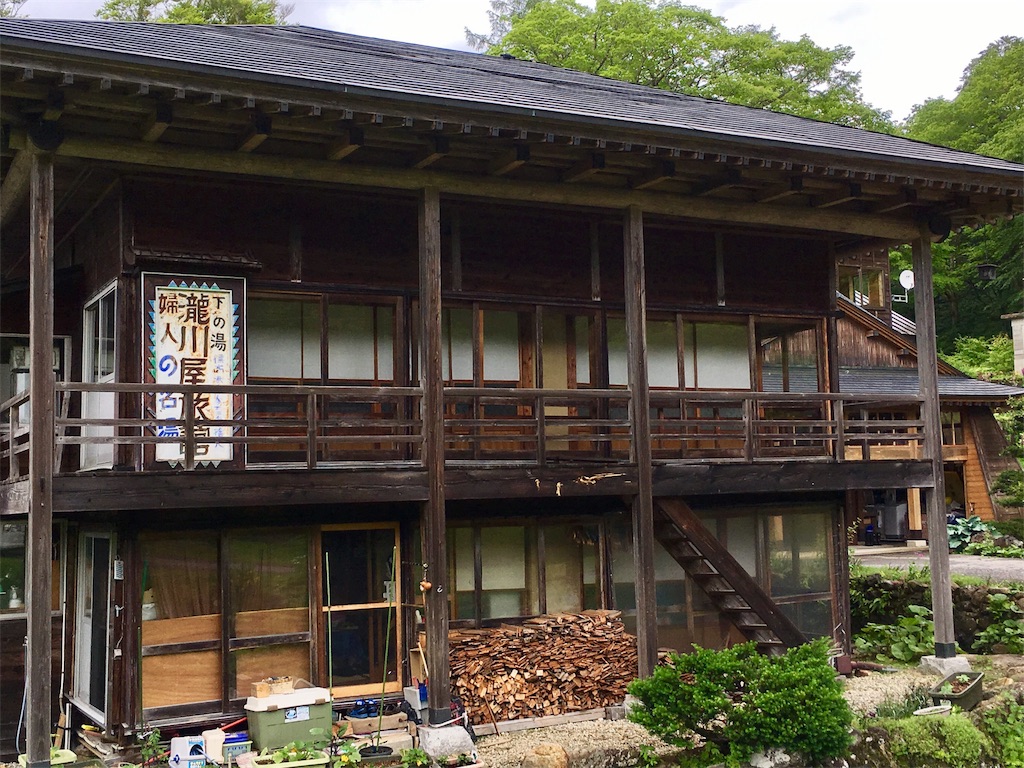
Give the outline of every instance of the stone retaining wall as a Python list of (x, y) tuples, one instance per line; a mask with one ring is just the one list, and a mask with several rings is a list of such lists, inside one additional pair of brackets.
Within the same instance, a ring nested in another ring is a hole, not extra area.
[[(867, 623), (893, 623), (901, 616), (909, 614), (908, 606), (913, 604), (931, 607), (931, 587), (927, 582), (885, 579), (880, 574), (870, 574), (850, 578), (852, 631), (857, 634)], [(977, 635), (993, 622), (988, 611), (989, 595), (999, 593), (1008, 595), (1024, 611), (1024, 591), (986, 585), (961, 586), (952, 584), (955, 637), (961, 648), (969, 652)]]

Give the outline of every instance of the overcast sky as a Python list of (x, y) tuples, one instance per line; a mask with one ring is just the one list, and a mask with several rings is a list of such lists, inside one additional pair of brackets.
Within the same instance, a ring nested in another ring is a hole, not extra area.
[[(864, 98), (875, 107), (891, 111), (894, 119), (904, 119), (915, 105), (935, 96), (954, 97), (965, 66), (990, 43), (1005, 35), (1024, 36), (1024, 2), (1013, 0), (694, 0), (691, 4), (714, 11), (731, 26), (755, 24), (764, 27), (774, 26), (782, 37), (795, 40), (805, 33), (819, 46), (849, 45), (856, 52), (851, 67), (861, 72)], [(487, 18), (488, 0), (290, 0), (295, 6), (290, 22), (365, 35), (465, 50), (464, 26), (481, 33), (489, 29)], [(27, 0), (21, 13), (36, 18), (92, 18), (102, 0)]]

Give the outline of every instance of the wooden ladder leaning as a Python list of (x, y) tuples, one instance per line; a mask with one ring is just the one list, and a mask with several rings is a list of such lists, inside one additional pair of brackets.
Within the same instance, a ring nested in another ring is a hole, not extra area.
[(747, 639), (755, 642), (759, 651), (769, 655), (781, 655), (786, 649), (806, 643), (806, 638), (790, 619), (714, 536), (684, 501), (670, 498), (654, 498), (655, 531), (658, 540), (686, 572), (689, 578), (704, 591), (722, 615), (727, 616)]

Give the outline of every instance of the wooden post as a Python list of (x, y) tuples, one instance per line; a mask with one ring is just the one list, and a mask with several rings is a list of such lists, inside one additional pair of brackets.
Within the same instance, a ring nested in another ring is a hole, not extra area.
[(26, 578), (27, 593), (28, 645), (26, 669), (26, 731), (28, 768), (50, 765), (51, 697), (51, 607), (52, 487), (54, 443), (53, 298), (54, 253), (53, 156), (33, 152), (30, 177), (30, 431), (30, 476)]
[(426, 658), (429, 671), (428, 705), (430, 723), (440, 723), (450, 721), (450, 680), (448, 646), (448, 610), (446, 532), (444, 485), (444, 439), (441, 349), (441, 235), (439, 194), (436, 188), (427, 188), (420, 193), (418, 215), (420, 322), (421, 355), (420, 381), (423, 392), (422, 405), (423, 459), (427, 474), (428, 497), (423, 516), (423, 545), (427, 567), (426, 579), (432, 585), (425, 593), (426, 628), (427, 641)]
[(653, 513), (649, 389), (647, 363), (646, 324), (646, 303), (643, 220), (642, 212), (638, 205), (626, 209), (623, 222), (628, 371), (631, 396), (629, 409), (632, 429), (631, 458), (637, 467), (638, 492), (632, 503), (634, 568), (637, 612), (638, 676), (643, 677), (651, 675), (657, 660), (657, 626), (654, 563), (654, 536)]
[(930, 234), (925, 226), (920, 236), (913, 244), (913, 266), (915, 275), (919, 392), (921, 399), (921, 419), (923, 423), (925, 455), (931, 464), (933, 487), (924, 490), (929, 532), (929, 554), (935, 639), (935, 655), (940, 658), (953, 658), (956, 654), (949, 566), (948, 538), (946, 524), (945, 496), (940, 411), (938, 393), (938, 376)]

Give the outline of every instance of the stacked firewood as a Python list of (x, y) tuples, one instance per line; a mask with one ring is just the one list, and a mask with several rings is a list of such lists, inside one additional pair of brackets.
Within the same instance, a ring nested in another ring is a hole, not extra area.
[(618, 611), (587, 611), (579, 614), (555, 614), (528, 620), (521, 625), (475, 630), (455, 630), (449, 633), (451, 674), (454, 694), (462, 699), (474, 723), (554, 715), (603, 707), (623, 701), (628, 683), (635, 677), (637, 666), (636, 638), (626, 633)]

